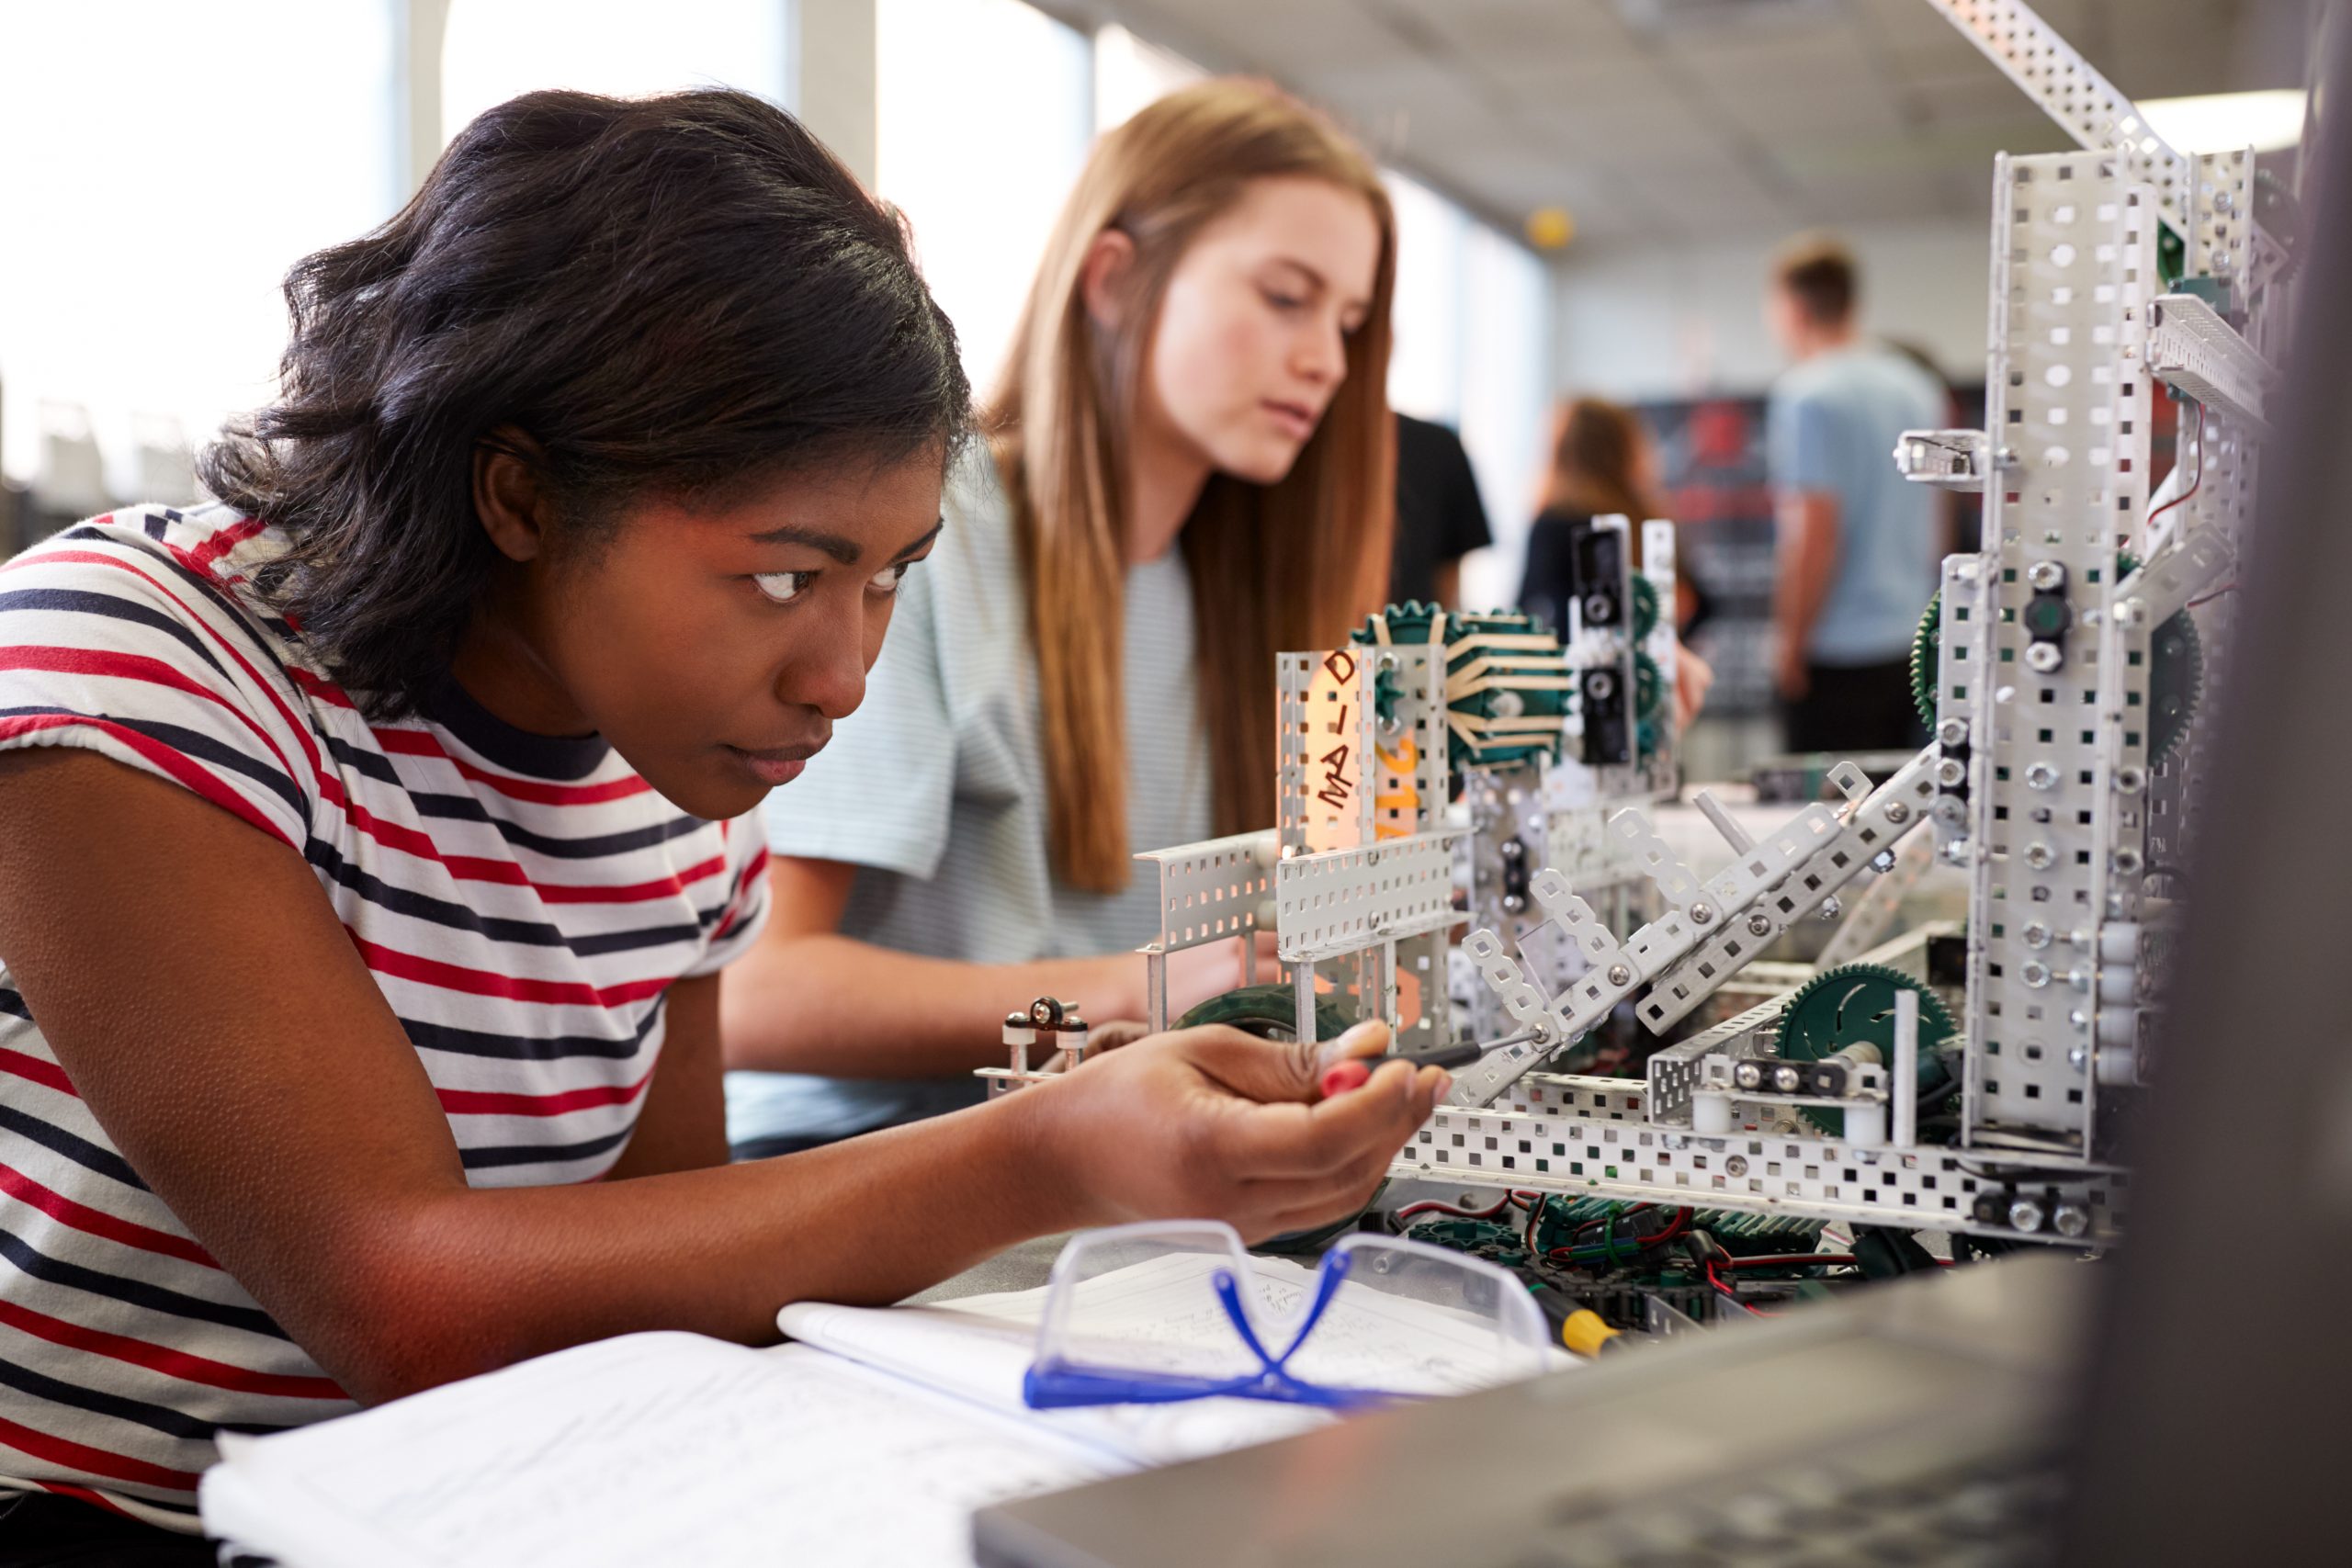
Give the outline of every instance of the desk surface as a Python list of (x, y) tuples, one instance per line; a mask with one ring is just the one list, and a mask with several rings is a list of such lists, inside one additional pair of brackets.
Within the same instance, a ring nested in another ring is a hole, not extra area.
[(907, 1299), (902, 1304), (932, 1304), (976, 1295), (1031, 1289), (1046, 1284), (1054, 1260), (1069, 1237), (1065, 1233), (1023, 1242)]

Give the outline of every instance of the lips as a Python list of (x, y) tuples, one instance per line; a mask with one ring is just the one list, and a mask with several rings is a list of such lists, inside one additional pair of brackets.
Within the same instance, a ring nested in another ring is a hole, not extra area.
[(784, 784), (797, 777), (804, 771), (807, 761), (823, 747), (824, 741), (812, 744), (754, 750), (728, 745), (725, 749), (752, 774), (771, 787)]
[(1261, 405), (1279, 426), (1296, 438), (1303, 439), (1312, 434), (1318, 417), (1316, 412), (1304, 404), (1275, 400), (1264, 400)]

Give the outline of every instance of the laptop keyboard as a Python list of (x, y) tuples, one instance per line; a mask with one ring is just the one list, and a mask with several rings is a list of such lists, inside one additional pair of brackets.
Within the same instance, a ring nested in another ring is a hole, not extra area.
[(2063, 1476), (2047, 1456), (2012, 1450), (1958, 1461), (1949, 1442), (1896, 1443), (1862, 1456), (1789, 1469), (1697, 1491), (1661, 1477), (1661, 1496), (1651, 1502), (1593, 1511), (1588, 1502), (1569, 1503), (1555, 1515), (1555, 1530), (1540, 1545), (1512, 1561), (1511, 1568), (1873, 1568), (1883, 1565), (1933, 1564), (1942, 1568), (2031, 1568), (2051, 1560), (2052, 1529), (2064, 1492)]

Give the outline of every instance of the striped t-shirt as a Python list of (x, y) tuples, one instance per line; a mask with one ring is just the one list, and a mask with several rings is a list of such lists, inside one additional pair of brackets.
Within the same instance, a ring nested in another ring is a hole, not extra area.
[[(436, 1089), (470, 1183), (478, 1187), (578, 1183), (608, 1171), (627, 1145), (662, 1043), (664, 995), (673, 980), (712, 972), (749, 944), (765, 913), (765, 852), (755, 817), (718, 824), (682, 814), (600, 739), (532, 737), (501, 723), (451, 684), (425, 714), (371, 726), (247, 581), (283, 541), (220, 506), (187, 513), (148, 506), (75, 526), (0, 568), (0, 747), (77, 745), (187, 788), (305, 857)], [(215, 1430), (264, 1431), (341, 1414), (352, 1404), (147, 1188), (79, 1098), (3, 964), (0, 967), (0, 1492), (39, 1487), (193, 1531), (196, 1474), (215, 1457)]]

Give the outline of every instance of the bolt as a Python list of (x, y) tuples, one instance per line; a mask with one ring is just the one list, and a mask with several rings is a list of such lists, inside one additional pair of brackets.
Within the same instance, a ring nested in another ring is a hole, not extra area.
[(2030, 669), (2039, 673), (2052, 673), (2059, 668), (2063, 660), (2063, 655), (2058, 644), (2047, 641), (2031, 643), (2026, 652), (2026, 661)]
[(1894, 851), (1883, 851), (1870, 863), (1872, 869), (1881, 874), (1891, 874), (1895, 868), (1896, 861)]
[(2029, 786), (2038, 791), (2046, 791), (2055, 787), (2059, 781), (2059, 771), (2048, 761), (2036, 761), (2027, 768), (2025, 779)]
[[(1946, 827), (1956, 829), (1966, 826), (1967, 809), (1965, 802), (1959, 795), (1944, 795), (1938, 800), (1932, 809), (1934, 819)], [(1960, 857), (1951, 852), (1957, 845), (1947, 845), (1947, 856), (1958, 864)]]
[(2077, 1044), (2067, 1051), (2067, 1059), (2069, 1066), (2078, 1072), (2086, 1070), (2089, 1061), (2089, 1054), (2086, 1048)]
[(1762, 937), (1768, 935), (1771, 930), (1771, 923), (1768, 916), (1760, 912), (1749, 914), (1746, 923), (1747, 929), (1752, 936)]
[(1971, 730), (1966, 720), (1957, 717), (1943, 719), (1937, 728), (1937, 738), (1939, 743), (1946, 747), (1957, 747), (1967, 744)]
[(1516, 894), (1506, 894), (1501, 900), (1502, 908), (1508, 913), (1516, 914), (1522, 911), (1526, 906), (1526, 899)]
[(2051, 559), (2032, 563), (2028, 572), (2028, 581), (2030, 587), (2039, 592), (2054, 592), (2064, 587), (2066, 581), (2065, 567), (2061, 563)]
[(2029, 961), (2020, 967), (2019, 977), (2021, 982), (2029, 987), (2037, 989), (2046, 987), (2050, 979), (2050, 972), (2045, 965), (2038, 962)]
[(1754, 1061), (1742, 1061), (1735, 1066), (1733, 1077), (1736, 1086), (1745, 1090), (1752, 1091), (1760, 1089), (1763, 1084), (1763, 1071), (1761, 1066)]
[(1587, 687), (1591, 696), (1597, 700), (1604, 700), (1614, 694), (1614, 677), (1606, 671), (1594, 671), (1588, 675)]
[(1633, 973), (1627, 965), (1621, 964), (1611, 966), (1607, 973), (1606, 977), (1609, 984), (1613, 987), (1623, 987), (1631, 984), (1633, 979)]
[(1839, 919), (1843, 913), (1841, 900), (1832, 895), (1822, 901), (1817, 911), (1819, 918), (1825, 920), (1834, 920)]
[(2028, 846), (2024, 855), (2026, 865), (2036, 870), (2045, 870), (2054, 863), (2055, 853), (2046, 842), (2037, 841)]
[(1797, 1066), (1783, 1064), (1776, 1066), (1771, 1071), (1770, 1079), (1773, 1089), (1782, 1093), (1795, 1093), (1803, 1089), (1804, 1075)]
[(1935, 766), (1936, 783), (1947, 790), (1963, 788), (1967, 781), (1967, 765), (1958, 758), (1948, 757), (1939, 760)]
[(2062, 1202), (2056, 1206), (2051, 1216), (2052, 1228), (2059, 1235), (2068, 1239), (2078, 1239), (2086, 1235), (2090, 1225), (2090, 1217), (2087, 1210), (2077, 1204)]
[(1518, 838), (1511, 838), (1504, 840), (1498, 847), (1498, 852), (1502, 857), (1508, 860), (1515, 860), (1522, 858), (1526, 852), (1526, 845)]
[(1398, 655), (1393, 650), (1382, 650), (1375, 657), (1375, 668), (1381, 671), (1393, 671), (1399, 667)]
[(2033, 921), (2025, 926), (2021, 932), (2022, 938), (2029, 947), (2038, 950), (2047, 948), (2052, 940), (2052, 933), (2048, 926), (2039, 921)]
[(1690, 907), (1689, 915), (1694, 923), (1702, 926), (1711, 923), (1714, 917), (1714, 912), (1711, 906), (1703, 902), (1696, 902)]
[(2114, 786), (2120, 793), (2137, 794), (2144, 787), (2146, 780), (2143, 771), (2139, 767), (2127, 765), (2117, 770), (2113, 778)]
[(1725, 1173), (1736, 1178), (1745, 1175), (1748, 1168), (1745, 1156), (1734, 1155), (1725, 1161)]
[(2120, 848), (2113, 852), (2112, 859), (2113, 869), (2120, 875), (2136, 875), (2143, 870), (2143, 859), (2138, 851), (2129, 848)]
[(1912, 811), (1906, 803), (1898, 800), (1889, 803), (1885, 810), (1886, 820), (1892, 825), (1900, 825), (1908, 821)]
[(2020, 1196), (2012, 1200), (2007, 1210), (2007, 1219), (2011, 1227), (2020, 1232), (2032, 1233), (2039, 1232), (2044, 1224), (2046, 1214), (2041, 1201), (2030, 1197)]

